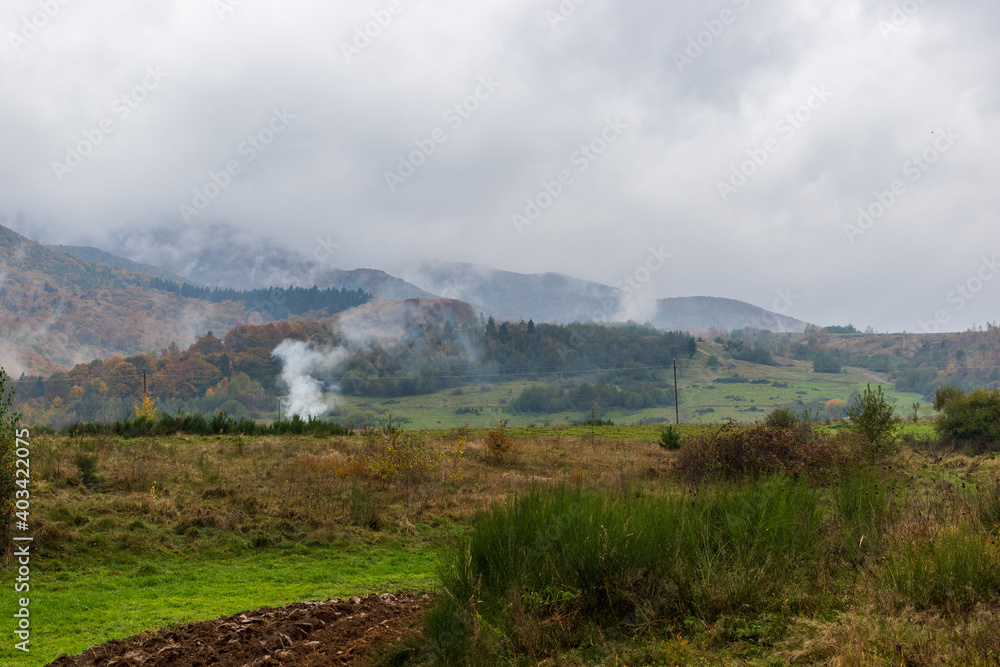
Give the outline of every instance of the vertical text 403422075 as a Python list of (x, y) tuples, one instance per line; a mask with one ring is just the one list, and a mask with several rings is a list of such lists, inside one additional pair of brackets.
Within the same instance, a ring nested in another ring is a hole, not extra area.
[[(14, 512), (14, 547), (13, 552), (17, 568), (14, 586), (14, 592), (23, 595), (30, 592), (30, 560), (31, 556), (30, 547), (33, 538), (27, 535), (29, 528), (30, 490), (30, 454), (29, 432), (26, 428), (15, 431), (16, 445), (14, 463), (15, 487)], [(16, 626), (13, 634), (21, 641), (14, 644), (16, 649), (25, 653), (30, 652), (31, 620), (29, 597), (18, 597), (16, 606), (18, 610), (14, 615)]]

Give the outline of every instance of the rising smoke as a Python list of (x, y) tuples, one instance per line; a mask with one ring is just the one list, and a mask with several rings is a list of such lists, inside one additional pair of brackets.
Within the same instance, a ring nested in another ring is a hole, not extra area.
[(377, 347), (385, 351), (390, 351), (403, 345), (414, 343), (421, 326), (447, 319), (456, 320), (445, 305), (444, 313), (427, 304), (434, 302), (409, 300), (401, 302), (373, 302), (338, 315), (332, 328), (341, 345), (321, 345), (294, 339), (284, 340), (271, 354), (282, 361), (281, 380), (288, 393), (288, 415), (297, 414), (304, 418), (317, 417), (336, 407), (340, 388), (333, 382), (342, 366), (356, 355)]
[(325, 383), (316, 377), (331, 374), (348, 356), (348, 351), (344, 347), (324, 348), (300, 340), (291, 339), (283, 341), (271, 354), (280, 359), (283, 367), (280, 377), (288, 392), (287, 414), (308, 418), (318, 417), (336, 407), (337, 394), (336, 387)]

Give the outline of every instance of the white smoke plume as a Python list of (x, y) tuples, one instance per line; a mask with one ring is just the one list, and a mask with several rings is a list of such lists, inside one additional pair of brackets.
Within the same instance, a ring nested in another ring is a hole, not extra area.
[[(344, 342), (341, 346), (324, 346), (292, 339), (283, 341), (271, 354), (283, 362), (281, 378), (289, 394), (288, 414), (298, 414), (302, 417), (319, 416), (336, 407), (339, 386), (324, 381), (323, 378), (335, 378), (342, 365), (356, 355), (376, 347), (388, 351), (419, 341), (420, 326), (449, 319), (449, 315), (438, 311), (433, 304), (441, 303), (412, 300), (393, 302), (378, 300), (339, 314), (332, 319), (331, 328), (339, 340)], [(470, 354), (474, 354), (471, 345), (467, 345)]]
[(287, 416), (298, 415), (303, 418), (319, 417), (336, 406), (336, 387), (330, 387), (334, 393), (324, 394), (325, 384), (314, 376), (328, 374), (347, 358), (347, 350), (343, 348), (323, 349), (304, 341), (290, 339), (282, 342), (271, 354), (282, 361), (283, 369), (280, 377), (288, 391)]

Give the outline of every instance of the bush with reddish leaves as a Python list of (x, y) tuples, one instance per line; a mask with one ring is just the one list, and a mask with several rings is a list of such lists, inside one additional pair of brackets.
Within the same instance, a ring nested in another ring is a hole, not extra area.
[(754, 478), (780, 473), (793, 477), (806, 476), (817, 483), (828, 483), (834, 479), (850, 458), (850, 448), (840, 440), (827, 439), (815, 433), (808, 424), (800, 424), (793, 428), (779, 428), (763, 425), (742, 426), (729, 422), (713, 432), (700, 434), (686, 439), (679, 454), (676, 469), (680, 476), (689, 483), (696, 484), (708, 481)]

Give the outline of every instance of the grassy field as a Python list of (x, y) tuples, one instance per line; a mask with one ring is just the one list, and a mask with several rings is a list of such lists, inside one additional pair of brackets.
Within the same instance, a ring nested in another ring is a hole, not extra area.
[[(811, 363), (779, 358), (780, 366), (766, 366), (722, 358), (722, 346), (711, 342), (702, 342), (694, 359), (681, 361), (679, 378), (680, 418), (683, 423), (717, 423), (732, 419), (744, 424), (760, 421), (776, 407), (786, 407), (798, 413), (806, 409), (823, 419), (826, 402), (835, 399), (848, 402), (853, 393), (862, 391), (868, 383), (877, 384), (883, 379), (861, 369), (847, 368), (840, 374), (813, 373)], [(388, 413), (405, 420), (407, 427), (422, 429), (451, 428), (466, 425), (476, 428), (484, 427), (506, 418), (511, 426), (546, 425), (565, 425), (589, 419), (589, 415), (573, 412), (540, 415), (510, 414), (505, 409), (530, 382), (519, 381), (447, 390), (429, 395), (384, 399), (341, 397), (340, 415), (354, 415), (368, 413), (372, 419)], [(603, 416), (619, 424), (634, 424), (656, 420), (672, 422), (676, 419), (673, 405), (665, 407), (631, 411), (611, 410)], [(884, 390), (888, 398), (897, 402), (899, 413), (908, 416), (914, 401), (922, 403), (921, 417), (930, 417), (933, 411), (918, 394), (897, 392), (891, 384), (884, 384)], [(737, 375), (749, 381), (738, 383), (715, 382)], [(721, 359), (719, 366), (708, 366), (712, 354)]]
[[(460, 535), (466, 535), (478, 511), (560, 484), (614, 497), (672, 498), (686, 491), (670, 471), (679, 454), (658, 447), (660, 426), (559, 427), (522, 425), (507, 431), (516, 446), (500, 460), (490, 454), (483, 429), (408, 430), (401, 437), (375, 433), (338, 437), (168, 437), (119, 440), (103, 436), (78, 438), (42, 434), (33, 438), (32, 530), (36, 538), (32, 569), (32, 653), (26, 657), (12, 651), (12, 639), (0, 648), (0, 665), (42, 665), (63, 653), (77, 653), (94, 644), (139, 632), (270, 605), (372, 592), (440, 590), (436, 572)], [(790, 661), (849, 664), (899, 664), (900, 654), (950, 658), (997, 655), (988, 637), (1000, 630), (995, 606), (983, 605), (957, 613), (945, 606), (912, 606), (879, 591), (880, 561), (857, 567), (837, 562), (837, 578), (816, 605), (776, 605), (761, 613), (728, 613), (710, 618), (693, 614), (670, 623), (653, 622), (628, 636), (594, 635), (589, 643), (559, 652), (565, 664), (784, 664)], [(984, 484), (1000, 476), (1000, 463), (993, 454), (975, 458), (905, 446), (891, 467), (906, 486), (900, 497), (914, 519), (924, 517), (923, 534), (900, 522), (899, 535), (930, 535), (969, 511), (962, 485)], [(927, 421), (904, 426), (916, 443), (934, 435)], [(681, 430), (686, 438), (713, 432), (718, 425), (685, 424)], [(825, 494), (816, 509), (831, 527), (837, 523)], [(0, 613), (9, 619), (15, 610), (13, 593), (0, 597)]]

